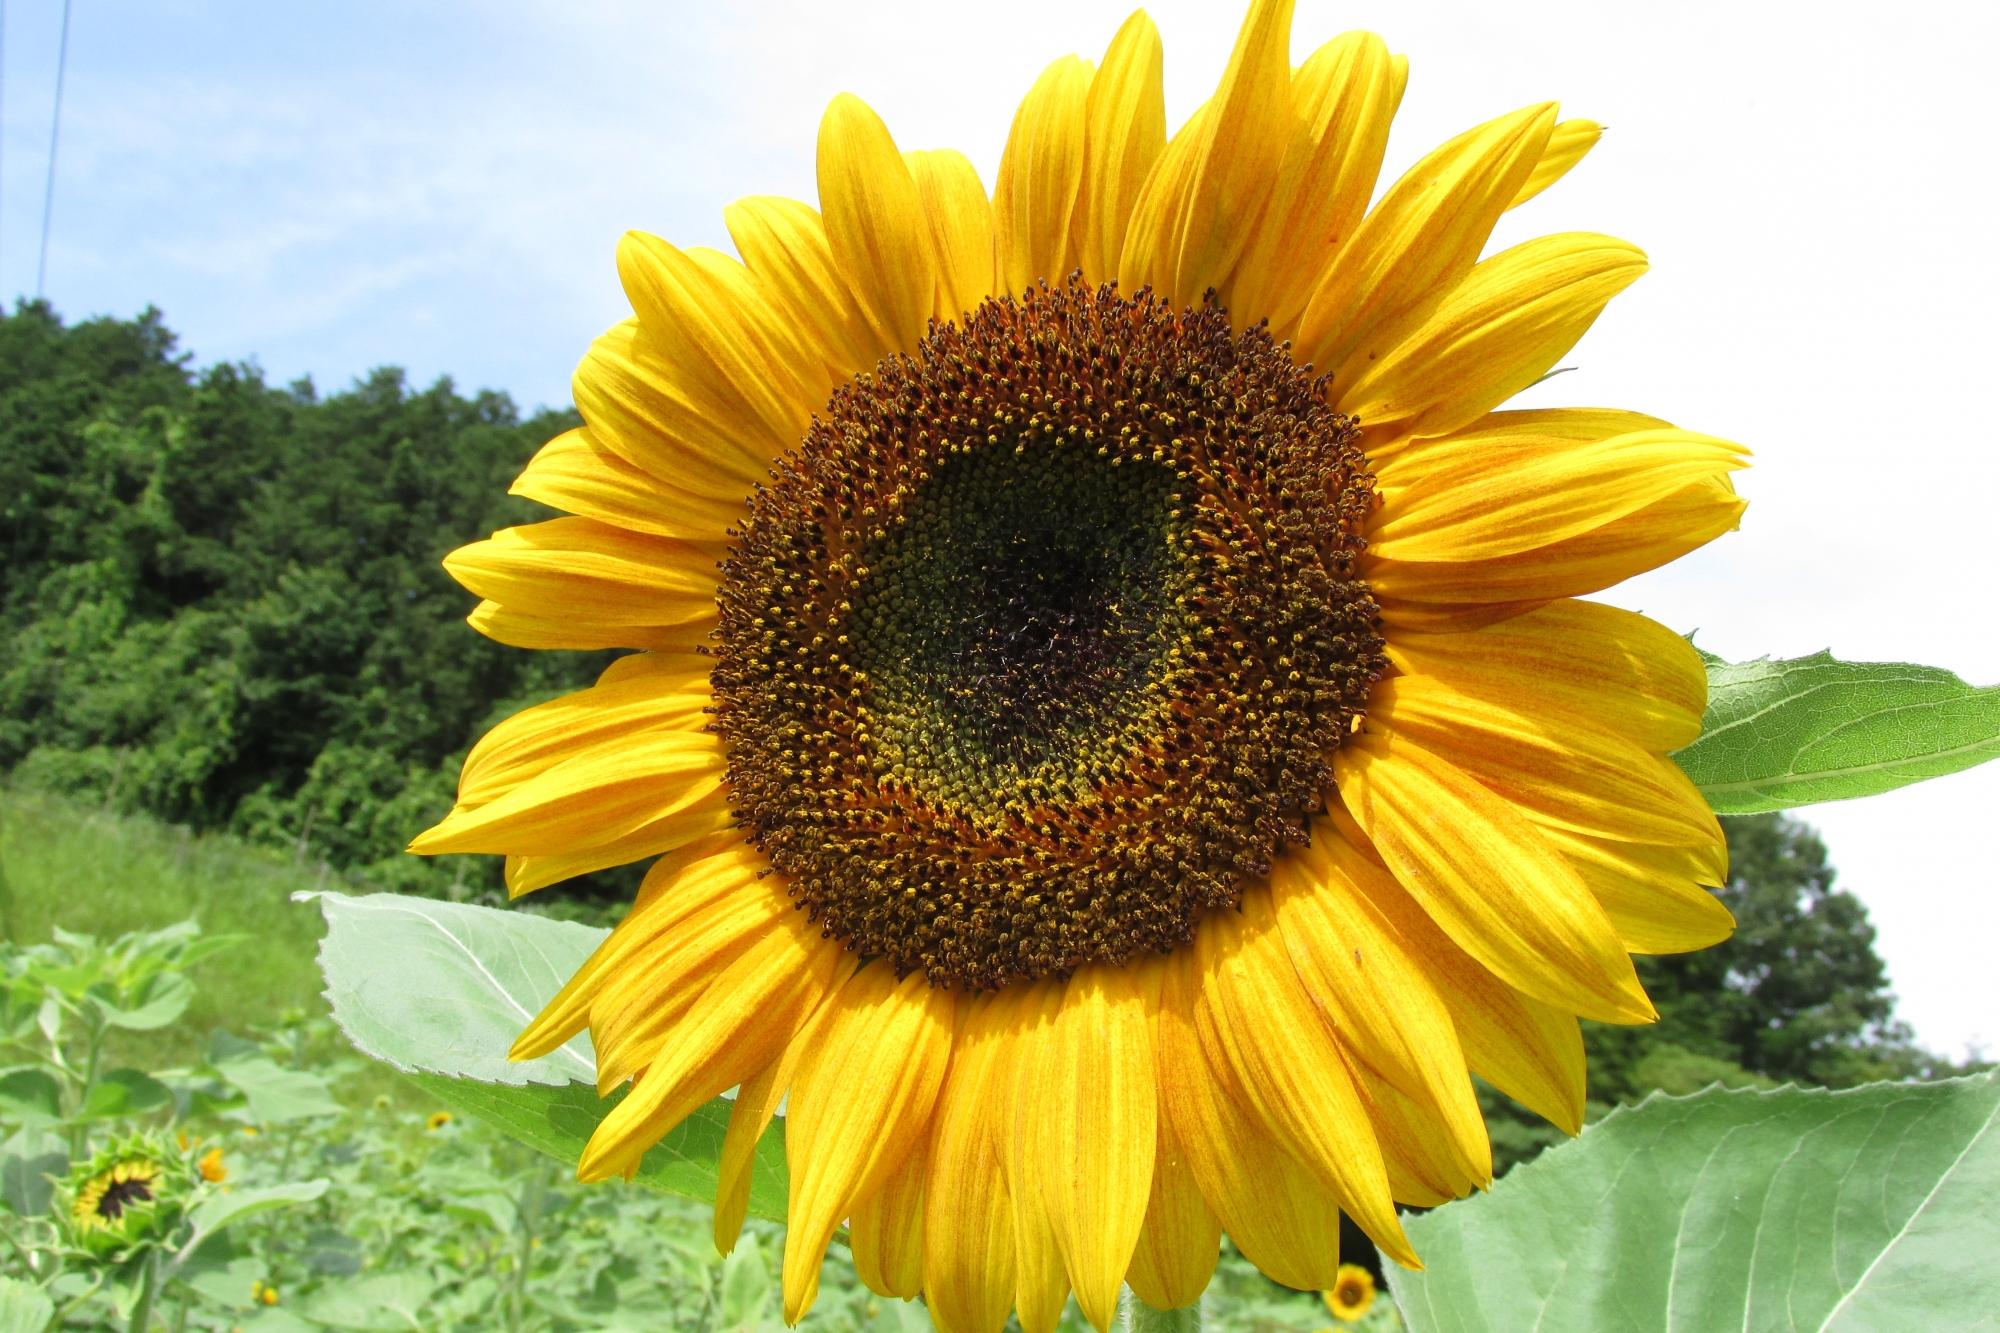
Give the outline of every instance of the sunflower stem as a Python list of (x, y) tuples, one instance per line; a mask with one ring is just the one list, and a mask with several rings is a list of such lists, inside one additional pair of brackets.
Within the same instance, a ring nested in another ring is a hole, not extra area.
[(1128, 1288), (1124, 1291), (1122, 1316), (1119, 1322), (1120, 1333), (1199, 1333), (1202, 1324), (1199, 1304), (1168, 1310), (1158, 1309), (1147, 1304)]

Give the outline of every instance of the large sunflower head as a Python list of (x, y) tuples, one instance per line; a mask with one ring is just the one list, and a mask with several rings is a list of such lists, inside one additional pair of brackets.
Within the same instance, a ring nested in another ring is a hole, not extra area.
[(804, 1314), (828, 1240), (845, 1219), (860, 1278), (878, 1293), (924, 1297), (946, 1330), (1051, 1329), (1068, 1294), (1104, 1329), (1123, 1283), (1157, 1307), (1188, 1305), (1209, 1281), (1222, 1230), (1268, 1275), (1304, 1290), (1334, 1288), (1343, 1208), (1399, 1262), (1415, 1263), (1394, 1205), (1440, 1203), (1487, 1181), (1491, 1158), (1468, 1070), (1572, 1131), (1584, 1099), (1578, 1016), (1625, 1023), (1653, 1017), (1628, 955), (1698, 948), (1727, 934), (1720, 829), (1666, 754), (1697, 734), (1705, 674), (1685, 641), (1643, 618), (1578, 598), (1681, 555), (1735, 525), (1740, 447), (1628, 411), (1495, 409), (1548, 372), (1645, 262), (1634, 247), (1598, 234), (1555, 234), (1481, 258), (1493, 224), (1581, 160), (1598, 129), (1537, 104), (1484, 123), (1433, 151), (1377, 197), (1376, 180), (1406, 67), (1372, 34), (1341, 35), (1292, 67), (1288, 3), (1254, 4), (1216, 94), (1169, 140), (1155, 28), (1135, 13), (1096, 66), (1070, 56), (1048, 67), (1018, 110), (992, 193), (956, 152), (903, 152), (863, 102), (837, 97), (819, 129), (819, 205), (753, 197), (726, 210), (735, 257), (629, 234), (617, 258), (636, 315), (594, 343), (574, 381), (584, 425), (545, 446), (514, 488), (569, 515), (499, 533), (450, 557), (482, 633), (521, 647), (628, 650), (594, 686), (510, 718), (474, 747), (455, 808), (415, 850), (503, 853), (514, 892), (654, 857), (631, 913), (519, 1039), (529, 1058), (589, 1027), (604, 1091), (631, 1082), (579, 1164), (586, 1179), (623, 1173), (699, 1104), (735, 1087), (715, 1224), (726, 1249), (744, 1218), (753, 1146), (785, 1099), (791, 1187), (784, 1308)]

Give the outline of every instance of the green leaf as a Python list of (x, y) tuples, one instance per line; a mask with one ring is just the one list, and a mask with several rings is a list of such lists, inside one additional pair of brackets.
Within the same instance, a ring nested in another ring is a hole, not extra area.
[(168, 1026), (181, 1016), (194, 996), (194, 986), (187, 977), (178, 973), (161, 973), (153, 976), (137, 988), (137, 994), (131, 1003), (122, 1006), (94, 992), (89, 996), (91, 1002), (102, 1012), (105, 1022), (112, 1027), (138, 1031), (155, 1030)]
[(142, 1071), (131, 1069), (116, 1069), (105, 1074), (94, 1084), (76, 1118), (80, 1120), (108, 1119), (143, 1115), (172, 1104), (172, 1092), (166, 1085)]
[(326, 1083), (315, 1075), (299, 1070), (286, 1069), (268, 1058), (260, 1055), (218, 1063), (215, 1067), (221, 1078), (244, 1095), (246, 1109), (252, 1120), (265, 1125), (340, 1114), (344, 1109), (331, 1095)]
[(52, 1178), (61, 1176), (69, 1167), (66, 1142), (45, 1129), (23, 1128), (11, 1135), (0, 1147), (0, 1204), (20, 1216), (39, 1216), (48, 1210), (53, 1194)]
[(0, 1116), (17, 1125), (38, 1125), (61, 1119), (61, 1088), (55, 1077), (45, 1070), (34, 1067), (20, 1067), (0, 1075)]
[[(412, 1080), (454, 1111), (483, 1120), (524, 1144), (573, 1166), (596, 1126), (624, 1095), (622, 1089), (603, 1099), (588, 1085), (513, 1087), (419, 1073)], [(720, 1153), (732, 1103), (719, 1098), (702, 1107), (648, 1151), (634, 1180), (641, 1185), (710, 1202), (715, 1196)], [(776, 1120), (757, 1145), (752, 1172), (749, 1211), (752, 1216), (783, 1222), (789, 1192), (782, 1118)]]
[(311, 1295), (300, 1311), (312, 1323), (336, 1329), (364, 1331), (425, 1330), (436, 1327), (436, 1315), (433, 1306), (439, 1285), (426, 1274), (407, 1270), (369, 1274), (328, 1285)]
[(55, 1305), (41, 1288), (10, 1276), (0, 1275), (0, 1333), (43, 1333), (54, 1315)]
[(607, 932), (521, 912), (495, 910), (398, 895), (349, 896), (327, 892), (317, 896), (328, 927), (318, 955), (334, 1017), (357, 1048), (406, 1072), (430, 1072), (494, 1083), (559, 1085), (595, 1078), (594, 1056), (583, 1036), (541, 1059), (514, 1063), (505, 1056), (516, 1035), (569, 978)]
[(185, 1262), (208, 1239), (226, 1228), (247, 1217), (315, 1200), (325, 1193), (329, 1185), (327, 1180), (320, 1179), (262, 1188), (238, 1190), (213, 1196), (196, 1207), (188, 1217), (192, 1234), (175, 1259), (176, 1266)]
[(1839, 662), (1824, 652), (1807, 658), (1730, 664), (1709, 656), (1709, 700), (1701, 737), (1673, 756), (1720, 814), (1749, 814), (1876, 794), (1925, 779), (1956, 772), (2000, 756), (2000, 686), (1973, 687), (1943, 669), (1908, 664)]
[(718, 1328), (726, 1333), (752, 1333), (764, 1322), (773, 1292), (771, 1276), (762, 1254), (760, 1245), (755, 1235), (746, 1235), (724, 1261), (721, 1269)]
[(1488, 1195), (1454, 1203), (1409, 1221), (1409, 1235), (1428, 1266), (1422, 1273), (1391, 1272), (1391, 1287), (1412, 1330), (1618, 1330), (1805, 1329), (1854, 1333), (1887, 1328), (1966, 1328), (1993, 1317), (1993, 1258), (2000, 1240), (2000, 1072), (1935, 1083), (1880, 1083), (1850, 1090), (1707, 1091), (1685, 1099), (1655, 1095), (1637, 1108), (1618, 1110), (1580, 1137), (1507, 1174)]

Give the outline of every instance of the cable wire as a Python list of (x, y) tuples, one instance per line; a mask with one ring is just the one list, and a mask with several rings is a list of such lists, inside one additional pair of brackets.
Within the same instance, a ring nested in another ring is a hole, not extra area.
[(66, 67), (67, 42), (70, 24), (71, 0), (64, 0), (62, 15), (53, 113), (52, 117), (36, 285), (36, 298), (41, 299), (44, 292), (53, 197), (56, 178), (59, 137)]

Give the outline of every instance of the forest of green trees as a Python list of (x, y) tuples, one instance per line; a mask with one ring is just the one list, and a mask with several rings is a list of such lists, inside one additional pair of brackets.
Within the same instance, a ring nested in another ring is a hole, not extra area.
[[(524, 419), (503, 394), (460, 395), (448, 381), (415, 390), (392, 368), (324, 397), (308, 382), (273, 388), (253, 366), (191, 367), (157, 312), (66, 325), (43, 303), (26, 303), (0, 318), (0, 545), (7, 557), (0, 607), (0, 781), (289, 847), (378, 889), (485, 894), (498, 890), (497, 865), (488, 859), (421, 860), (401, 853), (406, 840), (448, 808), (459, 763), (472, 740), (501, 715), (592, 679), (604, 655), (524, 652), (489, 643), (462, 623), (472, 601), (439, 567), (448, 549), (538, 512), (505, 490), (529, 454), (572, 420), (555, 412)], [(1898, 1023), (1863, 905), (1836, 886), (1820, 840), (1796, 821), (1770, 816), (1728, 821), (1734, 873), (1724, 895), (1742, 926), (1730, 944), (1690, 956), (1642, 960), (1642, 973), (1663, 1015), (1657, 1027), (1592, 1030), (1592, 1095), (1605, 1103), (1724, 1081), (1799, 1081), (1832, 1085), (1943, 1070)], [(1504, 1156), (1532, 1149), (1545, 1131), (1502, 1117), (1494, 1126)]]

